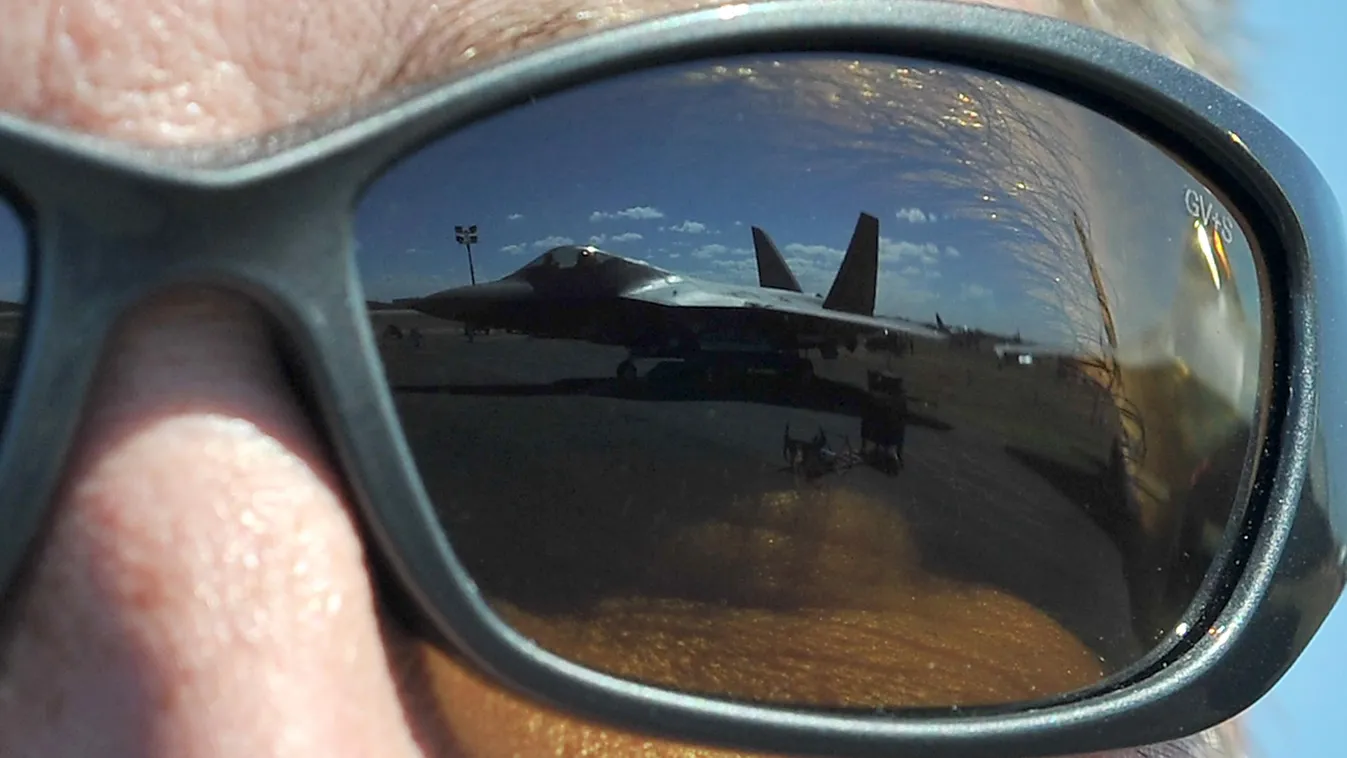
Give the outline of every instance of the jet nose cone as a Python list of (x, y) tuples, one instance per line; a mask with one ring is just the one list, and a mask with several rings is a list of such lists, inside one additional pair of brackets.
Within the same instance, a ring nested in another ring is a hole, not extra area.
[(497, 307), (525, 301), (533, 295), (533, 289), (527, 283), (510, 281), (498, 281), (483, 284), (453, 288), (428, 295), (403, 301), (406, 307), (440, 318), (459, 319)]

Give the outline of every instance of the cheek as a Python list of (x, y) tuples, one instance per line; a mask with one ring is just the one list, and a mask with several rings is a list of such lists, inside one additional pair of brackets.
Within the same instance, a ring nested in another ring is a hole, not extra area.
[[(1064, 633), (1049, 616), (1007, 594), (983, 591), (948, 591), (927, 597), (923, 588), (908, 611), (886, 620), (888, 660), (876, 659), (872, 648), (856, 647), (870, 638), (866, 633), (840, 633), (828, 617), (782, 619), (759, 630), (754, 646), (730, 639), (692, 649), (716, 651), (700, 665), (687, 666), (687, 647), (644, 646), (640, 651), (624, 650), (623, 640), (682, 638), (687, 634), (686, 618), (673, 613), (647, 617), (600, 613), (606, 644), (582, 657), (573, 650), (557, 651), (573, 660), (582, 658), (603, 670), (620, 670), (636, 679), (657, 680), (666, 671), (715, 672), (715, 683), (701, 682), (751, 699), (762, 698), (775, 680), (769, 673), (811, 659), (825, 664), (807, 691), (827, 697), (830, 702), (858, 702), (884, 690), (885, 702), (910, 702), (914, 692), (943, 694), (945, 702), (966, 702), (981, 697), (1004, 701), (1020, 700), (1037, 692), (1068, 690), (1103, 676), (1096, 668), (1080, 683), (1062, 680), (1096, 660), (1084, 646)], [(660, 741), (591, 724), (538, 706), (504, 691), (465, 666), (427, 646), (410, 646), (412, 676), (403, 680), (417, 695), (409, 705), (415, 723), (442, 728), (464, 755), (472, 758), (523, 755), (583, 756), (727, 756), (743, 754)], [(531, 624), (526, 634), (555, 642), (549, 624)], [(693, 566), (668, 566), (669, 576), (692, 574)], [(866, 551), (852, 544), (852, 553), (864, 559)], [(934, 579), (913, 586), (937, 586)], [(946, 643), (934, 646), (922, 642), (932, 639)], [(864, 658), (867, 666), (846, 665)], [(805, 686), (792, 679), (791, 688)]]
[[(602, 755), (608, 758), (768, 758), (772, 756), (651, 739), (642, 735), (600, 727), (536, 705), (504, 691), (482, 679), (460, 663), (427, 646), (414, 646), (410, 668), (415, 669), (421, 692), (407, 704), (419, 713), (421, 723), (434, 722), (433, 730), (441, 733), (439, 739), (422, 739), (422, 744), (435, 744), (440, 748), (435, 754), (459, 755), (465, 758), (509, 758), (522, 755), (546, 755), (562, 758)], [(1228, 725), (1215, 731), (1173, 743), (1084, 755), (1076, 758), (1188, 758), (1208, 754), (1204, 746), (1208, 741), (1217, 745), (1212, 755), (1236, 755), (1223, 746), (1230, 729)]]
[(418, 649), (419, 664), (429, 690), (425, 698), (439, 714), (439, 720), (453, 736), (455, 752), (467, 758), (508, 758), (514, 756), (543, 755), (565, 758), (600, 755), (610, 758), (750, 758), (748, 754), (651, 739), (642, 735), (600, 727), (532, 704), (485, 681), (459, 663), (426, 646)]

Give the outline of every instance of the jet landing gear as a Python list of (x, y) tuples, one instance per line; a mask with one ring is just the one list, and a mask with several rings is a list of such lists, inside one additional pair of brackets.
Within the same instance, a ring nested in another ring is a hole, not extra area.
[(616, 376), (619, 380), (626, 381), (631, 381), (637, 379), (637, 369), (635, 364), (632, 359), (628, 358), (618, 364), (616, 371)]

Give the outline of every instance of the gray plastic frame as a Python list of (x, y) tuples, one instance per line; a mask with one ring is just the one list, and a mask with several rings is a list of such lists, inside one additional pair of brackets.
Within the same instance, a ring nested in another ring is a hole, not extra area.
[[(580, 715), (679, 739), (793, 754), (1006, 757), (1084, 752), (1170, 740), (1227, 720), (1260, 698), (1295, 660), (1342, 592), (1347, 494), (1328, 463), (1347, 459), (1347, 348), (1332, 330), (1347, 323), (1347, 255), (1338, 207), (1322, 176), (1287, 136), (1235, 95), (1167, 59), (1117, 39), (1048, 18), (940, 0), (822, 2), (786, 0), (698, 11), (598, 33), (479, 68), (452, 79), (236, 144), (165, 150), (127, 147), (0, 116), (0, 186), (25, 216), (32, 237), (30, 304), (15, 390), (0, 453), (0, 590), (8, 593), (35, 547), (110, 332), (130, 308), (155, 293), (187, 283), (228, 288), (255, 300), (276, 320), (339, 464), (381, 573), (409, 624), (513, 689)], [(535, 97), (638, 68), (713, 56), (807, 50), (897, 54), (978, 66), (1048, 88), (1109, 115), (1163, 145), (1206, 174), (1249, 220), (1272, 275), (1276, 348), (1267, 439), (1237, 548), (1200, 624), (1143, 676), (1084, 696), (1018, 708), (873, 713), (805, 712), (687, 696), (614, 678), (566, 662), (531, 645), (491, 614), (441, 534), (400, 429), (371, 331), (352, 251), (352, 206), (364, 187), (388, 164), (432, 138)]]

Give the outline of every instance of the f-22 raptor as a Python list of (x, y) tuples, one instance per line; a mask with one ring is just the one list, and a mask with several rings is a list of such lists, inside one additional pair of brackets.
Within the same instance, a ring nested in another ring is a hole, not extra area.
[(800, 351), (818, 348), (825, 357), (835, 357), (841, 347), (852, 351), (866, 335), (899, 331), (938, 340), (944, 337), (937, 331), (874, 316), (878, 268), (878, 218), (862, 212), (836, 277), (826, 296), (805, 294), (778, 249), (760, 228), (752, 227), (760, 286), (720, 283), (678, 274), (644, 262), (608, 253), (595, 247), (570, 245), (553, 248), (513, 273), (493, 282), (450, 289), (398, 303), (431, 316), (464, 323), (470, 329), (503, 329), (542, 338), (570, 339), (626, 347), (630, 355), (617, 366), (618, 378), (636, 377), (634, 358), (668, 358), (689, 361), (770, 361), (812, 373), (812, 365), (799, 357)]

